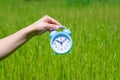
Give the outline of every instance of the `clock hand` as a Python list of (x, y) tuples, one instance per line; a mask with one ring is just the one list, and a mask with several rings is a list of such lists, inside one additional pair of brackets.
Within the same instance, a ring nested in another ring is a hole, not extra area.
[(58, 40), (56, 40), (56, 41), (62, 45), (62, 42)]
[(67, 39), (66, 37), (62, 42), (62, 45)]

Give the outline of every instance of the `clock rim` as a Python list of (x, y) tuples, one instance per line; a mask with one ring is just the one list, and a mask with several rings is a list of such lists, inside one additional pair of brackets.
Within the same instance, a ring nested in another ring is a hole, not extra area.
[[(58, 32), (53, 36), (51, 37), (50, 41), (50, 45), (53, 51), (58, 54), (65, 54), (69, 52), (71, 50), (72, 46), (72, 39), (69, 34), (68, 34), (64, 32)], [(57, 51), (53, 48), (52, 43), (54, 39), (55, 38), (60, 35), (62, 34), (62, 35), (66, 35), (69, 39), (71, 43), (70, 42), (70, 46), (68, 50), (63, 52), (61, 52)]]

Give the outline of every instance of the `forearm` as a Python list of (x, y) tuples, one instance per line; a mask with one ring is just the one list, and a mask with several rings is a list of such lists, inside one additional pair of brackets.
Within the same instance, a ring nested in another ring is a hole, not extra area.
[(46, 16), (43, 17), (29, 26), (23, 29), (22, 29), (19, 31), (5, 38), (1, 39), (0, 40), (0, 60), (1, 60), (12, 53), (13, 52), (21, 46), (31, 38), (35, 35), (39, 35), (37, 34), (41, 35), (47, 31), (58, 29), (60, 28), (61, 24), (54, 19), (46, 15)]
[(32, 37), (34, 36), (34, 32), (33, 34), (32, 30), (33, 32), (32, 28), (28, 27), (27, 27), (23, 29), (22, 29), (19, 31), (7, 37), (0, 40), (0, 59), (2, 59), (7, 56), (11, 54), (13, 52), (18, 48), (24, 44), (26, 42)]

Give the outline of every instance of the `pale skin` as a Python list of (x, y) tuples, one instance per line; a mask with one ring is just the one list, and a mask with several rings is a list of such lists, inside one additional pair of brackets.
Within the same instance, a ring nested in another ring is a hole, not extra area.
[(30, 39), (36, 35), (41, 35), (46, 32), (52, 30), (61, 28), (59, 27), (62, 26), (59, 22), (52, 18), (46, 15), (46, 16), (43, 17), (34, 23), (24, 28), (13, 34), (2, 39), (0, 39), (0, 60), (4, 59), (5, 58), (11, 54), (16, 50)]

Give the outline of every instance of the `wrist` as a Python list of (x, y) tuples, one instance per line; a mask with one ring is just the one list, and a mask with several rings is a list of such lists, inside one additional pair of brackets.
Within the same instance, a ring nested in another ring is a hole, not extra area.
[(37, 35), (36, 31), (34, 30), (35, 29), (30, 26), (27, 27), (23, 29), (23, 34), (25, 31), (26, 38), (30, 39), (31, 38), (35, 36), (36, 35)]

